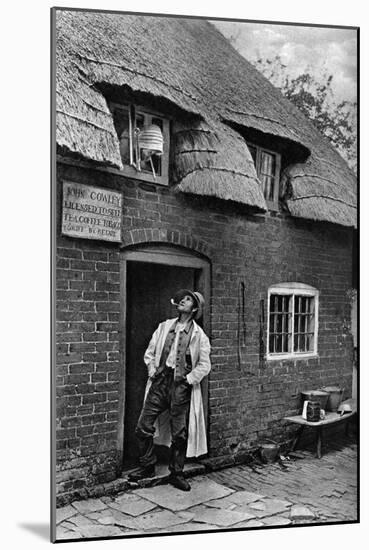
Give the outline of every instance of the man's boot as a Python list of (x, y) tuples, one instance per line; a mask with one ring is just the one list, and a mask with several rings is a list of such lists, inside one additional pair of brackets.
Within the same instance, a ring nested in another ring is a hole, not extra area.
[(131, 481), (135, 482), (143, 479), (155, 477), (155, 465), (150, 465), (145, 467), (141, 467), (137, 470), (133, 472), (128, 475), (128, 480)]
[(187, 480), (184, 478), (183, 474), (177, 474), (171, 473), (168, 479), (169, 483), (175, 487), (183, 491), (190, 491), (191, 487)]

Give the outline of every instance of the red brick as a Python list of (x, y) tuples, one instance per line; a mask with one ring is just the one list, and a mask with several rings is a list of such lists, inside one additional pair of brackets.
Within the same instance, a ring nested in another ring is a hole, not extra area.
[(95, 373), (91, 375), (91, 381), (92, 383), (101, 382), (105, 382), (107, 381), (107, 377), (106, 373), (102, 372), (98, 373)]
[(110, 271), (108, 272), (114, 271), (119, 272), (119, 263), (117, 262), (96, 262), (96, 270), (99, 271)]
[(67, 440), (74, 438), (76, 434), (76, 428), (74, 427), (70, 428), (60, 428), (56, 430), (56, 438), (57, 440), (64, 439), (69, 439)]
[(106, 292), (93, 292), (89, 291), (87, 292), (83, 292), (83, 299), (89, 301), (106, 301), (108, 298), (108, 293)]
[(107, 400), (107, 397), (105, 393), (91, 393), (93, 394), (83, 395), (82, 398), (82, 403), (84, 404), (99, 403), (103, 402)]
[(87, 281), (106, 282), (108, 279), (108, 274), (107, 272), (89, 271), (85, 271), (81, 272), (76, 272), (83, 274), (83, 281)]
[(66, 417), (61, 420), (61, 424), (63, 428), (74, 427), (80, 426), (82, 423), (82, 418), (78, 416), (73, 416), (69, 417)]
[(95, 306), (94, 302), (90, 302), (84, 301), (80, 302), (72, 301), (68, 301), (67, 304), (70, 311), (85, 312), (92, 312), (95, 310)]
[(57, 311), (57, 320), (60, 321), (82, 321), (83, 317), (82, 316), (82, 312), (70, 311)]
[(87, 250), (89, 251), (83, 251), (83, 259), (86, 260), (90, 260), (101, 261), (105, 262), (108, 261), (109, 255), (107, 252), (99, 251)]
[(61, 268), (69, 269), (70, 267), (70, 261), (69, 259), (61, 258), (57, 258), (56, 263), (56, 267)]
[(81, 374), (94, 372), (94, 367), (93, 363), (80, 363), (78, 364), (74, 364), (69, 366), (69, 370), (70, 374)]
[(114, 400), (116, 401), (112, 401), (104, 403), (96, 403), (94, 406), (94, 410), (97, 414), (99, 412), (103, 412), (105, 413), (109, 411), (117, 411), (118, 409), (118, 401)]
[(57, 248), (57, 255), (64, 258), (82, 258), (82, 253), (81, 251), (74, 248)]
[(93, 281), (70, 281), (70, 289), (75, 290), (89, 291), (94, 290), (95, 286), (95, 282)]
[[(105, 351), (109, 352), (117, 350), (118, 348), (117, 342), (99, 342), (97, 343), (96, 344), (96, 351), (98, 352)], [(100, 334), (102, 333), (97, 333)], [(109, 355), (108, 358), (110, 355), (109, 353)]]
[(83, 320), (87, 322), (99, 322), (108, 321), (108, 314), (99, 312), (92, 311), (90, 312), (83, 312)]
[(95, 344), (93, 343), (83, 342), (79, 342), (77, 343), (71, 343), (70, 346), (70, 352), (90, 352), (88, 351), (94, 352), (95, 350)]
[(108, 334), (101, 332), (89, 332), (83, 334), (83, 341), (90, 342), (105, 342), (107, 339)]
[(84, 383), (88, 383), (90, 380), (90, 374), (73, 374), (65, 376), (65, 384), (74, 384), (78, 385)]
[(109, 302), (96, 302), (96, 311), (99, 312), (106, 312), (119, 311), (120, 309), (120, 304), (121, 303), (117, 302), (107, 301)]
[(96, 330), (99, 331), (106, 332), (117, 331), (119, 327), (118, 323), (99, 322), (97, 323), (96, 324)]
[(77, 428), (76, 433), (77, 436), (80, 437), (84, 437), (90, 435), (94, 432), (94, 426), (92, 425), (88, 425), (90, 426), (85, 426)]
[(80, 353), (57, 353), (56, 356), (56, 360), (57, 364), (76, 363), (80, 362), (82, 359), (82, 354)]
[(76, 260), (71, 260), (71, 268), (75, 270), (90, 271), (88, 270), (94, 271), (96, 263), (92, 261)]
[(107, 291), (118, 292), (119, 294), (119, 281), (118, 283), (114, 282), (98, 281), (96, 283), (96, 290), (99, 291)]
[(105, 362), (107, 359), (107, 354), (102, 352), (97, 353), (93, 352), (86, 352), (88, 353), (83, 353), (83, 361), (92, 362)]
[(100, 413), (98, 414), (94, 414), (82, 416), (82, 423), (83, 425), (87, 425), (99, 423), (104, 422), (105, 418), (105, 414), (104, 413)]
[(69, 269), (56, 269), (56, 275), (57, 279), (79, 280), (82, 280), (82, 272)]
[(94, 323), (80, 322), (57, 322), (56, 325), (56, 332), (79, 332), (77, 333), (85, 332), (94, 331), (95, 326)]
[(106, 382), (104, 383), (96, 383), (95, 386), (95, 391), (98, 392), (113, 392), (119, 388), (119, 383), (117, 382)]

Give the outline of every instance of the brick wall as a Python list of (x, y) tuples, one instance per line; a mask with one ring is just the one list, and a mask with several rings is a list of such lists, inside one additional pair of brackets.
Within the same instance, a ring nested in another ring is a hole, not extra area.
[[(300, 406), (299, 390), (337, 383), (347, 388), (351, 387), (352, 363), (352, 339), (350, 334), (351, 236), (349, 231), (332, 225), (293, 219), (280, 215), (255, 215), (248, 208), (223, 201), (174, 193), (167, 188), (125, 179), (120, 176), (60, 164), (59, 171), (59, 204), (61, 204), (61, 179), (122, 190), (123, 196), (123, 225), (122, 246), (150, 242), (163, 242), (184, 246), (208, 256), (212, 266), (211, 313), (212, 370), (209, 380), (209, 444), (211, 456), (229, 455), (253, 447), (261, 438), (285, 439), (292, 428), (286, 428), (281, 421), (283, 415), (297, 413)], [(119, 246), (99, 241), (88, 241), (60, 236), (60, 213), (58, 211), (57, 291), (57, 478), (60, 503), (83, 494), (85, 489), (97, 483), (109, 481), (115, 477), (117, 431), (119, 408), (119, 384), (121, 369), (118, 338), (120, 305)], [(288, 281), (304, 282), (320, 290), (318, 359), (259, 362), (259, 322), (260, 300), (267, 302), (268, 286)], [(246, 340), (241, 349), (241, 365), (237, 357), (239, 289), (241, 281), (245, 284), (246, 293), (245, 312)]]

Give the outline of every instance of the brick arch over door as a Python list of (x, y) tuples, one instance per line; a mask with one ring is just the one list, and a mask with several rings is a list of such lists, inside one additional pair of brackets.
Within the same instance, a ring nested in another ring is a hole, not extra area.
[[(127, 375), (129, 371), (129, 363), (127, 351), (127, 336), (127, 328), (131, 319), (129, 307), (127, 309), (127, 300), (132, 294), (130, 282), (138, 280), (132, 277), (131, 268), (141, 263), (145, 271), (149, 269), (148, 264), (157, 265), (168, 270), (168, 274), (179, 268), (194, 272), (194, 287), (203, 293), (206, 305), (202, 322), (205, 332), (211, 337), (210, 316), (211, 278), (211, 263), (204, 253), (205, 244), (191, 236), (174, 231), (159, 231), (160, 235), (156, 234), (158, 230), (147, 230), (133, 230), (129, 232), (131, 241), (124, 240), (124, 245), (121, 250), (120, 268), (121, 276), (121, 306), (120, 347), (122, 364), (120, 390), (120, 405), (117, 448), (117, 469), (119, 474), (123, 466), (123, 460), (126, 453), (125, 446), (125, 432), (130, 434), (130, 425), (126, 431), (126, 391), (131, 386), (127, 382)], [(207, 422), (208, 402), (208, 382), (207, 377), (202, 383), (205, 417)], [(193, 247), (186, 246), (186, 242)]]
[(213, 249), (205, 241), (196, 238), (189, 233), (183, 232), (176, 230), (152, 228), (141, 229), (123, 230), (122, 239), (122, 247), (128, 247), (128, 246), (152, 243), (165, 243), (171, 245), (180, 246), (199, 253), (208, 258), (212, 257)]

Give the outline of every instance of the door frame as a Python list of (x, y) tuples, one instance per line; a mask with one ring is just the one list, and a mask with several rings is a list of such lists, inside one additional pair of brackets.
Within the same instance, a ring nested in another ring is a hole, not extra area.
[[(210, 335), (211, 266), (210, 261), (189, 249), (167, 244), (152, 246), (143, 244), (121, 250), (120, 263), (120, 301), (121, 305), (120, 314), (120, 337), (119, 341), (121, 357), (121, 376), (119, 388), (119, 410), (117, 444), (117, 476), (121, 473), (123, 466), (124, 444), (125, 403), (126, 391), (126, 337), (127, 315), (127, 262), (133, 262), (153, 263), (176, 267), (185, 267), (199, 270), (199, 279), (196, 283), (203, 294), (206, 305), (203, 317), (203, 326), (206, 333)], [(201, 383), (203, 398), (204, 415), (207, 428), (208, 425), (208, 376)]]

